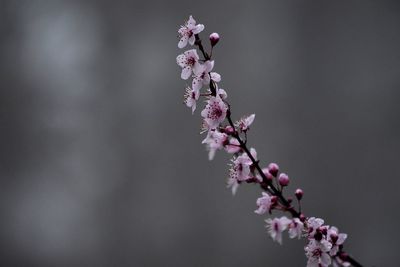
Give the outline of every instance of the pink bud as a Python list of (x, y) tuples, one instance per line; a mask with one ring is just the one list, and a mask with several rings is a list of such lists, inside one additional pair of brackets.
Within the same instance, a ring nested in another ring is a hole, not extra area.
[(263, 168), (262, 170), (264, 175), (267, 177), (268, 181), (270, 181), (270, 183), (273, 179), (273, 177), (268, 168)]
[(224, 132), (229, 135), (232, 135), (235, 131), (233, 127), (228, 125), (228, 126), (225, 127), (225, 129), (223, 129)]
[(303, 222), (305, 222), (306, 218), (304, 214), (302, 212), (299, 217), (299, 219)]
[(280, 185), (283, 186), (287, 186), (289, 183), (289, 179), (288, 175), (284, 174), (286, 173), (281, 173), (279, 176), (278, 180)]
[(303, 190), (299, 188), (300, 189), (296, 189), (295, 194), (297, 199), (300, 200), (302, 199), (303, 194)]
[(275, 177), (277, 177), (277, 175), (279, 171), (279, 166), (275, 163), (270, 163), (268, 166), (269, 172)]
[(218, 42), (220, 38), (218, 33), (212, 33), (212, 35), (211, 33), (209, 37), (211, 45), (211, 46), (215, 46)]

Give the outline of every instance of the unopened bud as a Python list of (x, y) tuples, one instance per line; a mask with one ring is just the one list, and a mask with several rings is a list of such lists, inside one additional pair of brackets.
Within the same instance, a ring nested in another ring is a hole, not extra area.
[(224, 132), (229, 135), (232, 135), (235, 131), (233, 127), (228, 125), (228, 126), (225, 127), (225, 129), (223, 129)]
[(262, 170), (264, 175), (266, 176), (267, 180), (271, 182), (273, 179), (273, 177), (268, 168), (263, 168)]
[(220, 38), (218, 33), (212, 33), (212, 35), (211, 33), (209, 37), (211, 45), (211, 46), (215, 46), (218, 42)]
[(268, 166), (269, 172), (275, 177), (277, 177), (277, 175), (279, 171), (279, 166), (275, 163), (270, 163)]
[(299, 188), (300, 189), (296, 189), (295, 194), (296, 198), (299, 200), (301, 200), (303, 195), (303, 190)]
[(283, 186), (287, 186), (289, 183), (289, 179), (288, 175), (284, 174), (286, 173), (281, 173), (279, 176), (278, 180), (280, 185)]

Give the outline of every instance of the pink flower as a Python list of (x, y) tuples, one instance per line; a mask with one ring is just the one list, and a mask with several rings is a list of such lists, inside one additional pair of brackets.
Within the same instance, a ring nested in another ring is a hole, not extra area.
[(288, 226), (291, 221), (291, 220), (284, 216), (280, 218), (268, 219), (267, 219), (264, 221), (268, 224), (266, 226), (267, 228), (269, 233), (274, 241), (276, 241), (280, 244), (282, 244), (282, 232), (287, 229)]
[[(246, 153), (244, 153), (232, 160), (233, 164), (231, 164), (231, 167), (229, 171), (229, 177), (238, 181), (239, 182), (245, 181), (250, 178), (250, 173), (251, 171), (250, 166), (252, 165), (252, 161), (251, 160)], [(250, 152), (255, 160), (257, 160), (257, 154), (255, 149), (251, 147)]]
[(242, 132), (246, 132), (249, 128), (249, 127), (253, 122), (255, 118), (255, 114), (252, 114), (252, 115), (245, 117), (241, 118), (240, 120), (235, 123), (235, 126), (239, 128)]
[(271, 200), (271, 196), (267, 193), (266, 192), (262, 192), (262, 197), (258, 198), (256, 202), (257, 206), (258, 204), (258, 209), (254, 212), (260, 215), (261, 215), (267, 212), (267, 211), (269, 212), (271, 211), (271, 207), (273, 203)]
[(200, 63), (198, 62), (199, 58), (199, 57), (196, 50), (195, 49), (191, 49), (191, 50), (186, 51), (182, 54), (178, 55), (176, 59), (177, 63), (181, 68), (182, 66), (181, 78), (185, 80), (186, 80), (191, 76), (192, 72), (193, 70), (193, 72), (197, 71), (200, 67)]
[(195, 43), (195, 34), (197, 34), (204, 30), (204, 25), (202, 24), (197, 24), (196, 26), (196, 21), (194, 20), (192, 16), (190, 16), (188, 21), (185, 22), (185, 25), (182, 25), (178, 31), (180, 37), (180, 41), (178, 42), (178, 46), (179, 48), (183, 48), (187, 45), (188, 41), (191, 46)]
[(312, 217), (307, 220), (307, 226), (309, 237), (313, 238), (313, 237), (318, 229), (324, 224), (324, 220), (319, 218)]
[(251, 161), (246, 154), (243, 154), (238, 157), (233, 160), (232, 159), (233, 164), (231, 164), (231, 169), (230, 167), (229, 174), (230, 178), (234, 179), (238, 181), (244, 181), (248, 179), (249, 178), (250, 170), (250, 166), (252, 163)]
[(335, 227), (333, 226), (328, 229), (327, 238), (327, 239), (332, 245), (332, 247), (330, 253), (331, 256), (335, 256), (338, 252), (339, 250), (339, 246), (343, 244), (347, 237), (347, 234), (341, 233), (339, 233), (338, 229)]
[(201, 115), (204, 119), (204, 120), (208, 125), (210, 129), (214, 129), (218, 127), (221, 122), (223, 122), (226, 116), (228, 108), (225, 103), (224, 103), (220, 97), (210, 97), (205, 108), (201, 113)]
[(187, 87), (186, 90), (184, 97), (184, 103), (185, 103), (187, 107), (191, 107), (192, 109), (192, 114), (193, 114), (196, 108), (196, 102), (199, 98), (200, 94), (199, 90), (196, 90), (189, 87)]
[(324, 239), (319, 242), (315, 240), (312, 239), (305, 248), (306, 254), (308, 258), (307, 267), (326, 267), (330, 265), (331, 263), (331, 258), (328, 253), (332, 247), (331, 243), (330, 243)]
[(298, 239), (300, 239), (303, 232), (304, 226), (303, 222), (301, 222), (299, 218), (294, 218), (289, 225), (289, 231), (288, 229), (289, 237), (292, 238), (298, 237)]
[(206, 61), (205, 63), (199, 66), (199, 68), (197, 68), (192, 82), (192, 87), (199, 90), (202, 86), (203, 84), (205, 85), (210, 83), (210, 75), (209, 73), (212, 69), (214, 65), (214, 61)]
[(216, 130), (212, 130), (208, 132), (207, 136), (202, 142), (202, 143), (207, 145), (207, 148), (209, 152), (209, 160), (211, 160), (214, 158), (216, 150), (219, 149), (221, 149), (227, 141), (228, 140), (228, 136), (224, 133), (222, 133)]

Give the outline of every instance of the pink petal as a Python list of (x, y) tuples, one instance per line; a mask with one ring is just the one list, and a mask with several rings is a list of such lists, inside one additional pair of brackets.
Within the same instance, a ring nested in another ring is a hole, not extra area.
[(216, 82), (220, 82), (221, 81), (221, 77), (220, 74), (219, 74), (215, 72), (211, 72), (210, 75), (212, 80)]

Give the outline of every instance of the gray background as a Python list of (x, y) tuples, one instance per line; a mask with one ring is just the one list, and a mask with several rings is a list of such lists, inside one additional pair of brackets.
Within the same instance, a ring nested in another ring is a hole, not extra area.
[(129, 1), (44, 1), (0, 1), (0, 178), (0, 266), (305, 266), (304, 241), (284, 239), (283, 247), (271, 241), (264, 227), (263, 217), (253, 213), (260, 190), (253, 185), (242, 186), (234, 198), (225, 186), (229, 156), (219, 152), (213, 162), (209, 162), (199, 134), (199, 110), (194, 116), (182, 103), (184, 85), (174, 58), (181, 52), (177, 47), (177, 28), (191, 14), (206, 26), (203, 37), (216, 30), (222, 38), (215, 51), (215, 70), (222, 74), (221, 86), (227, 90), (235, 118), (255, 112), (256, 119), (249, 137), (250, 146), (256, 146), (262, 165), (275, 160), (291, 178), (290, 193), (300, 186), (305, 190), (304, 209), (307, 215), (319, 216), (349, 235), (346, 249), (367, 266), (399, 266), (399, 180), (400, 122), (399, 118), (400, 82), (400, 5), (397, 1), (268, 1), (235, 3), (231, 1)]

